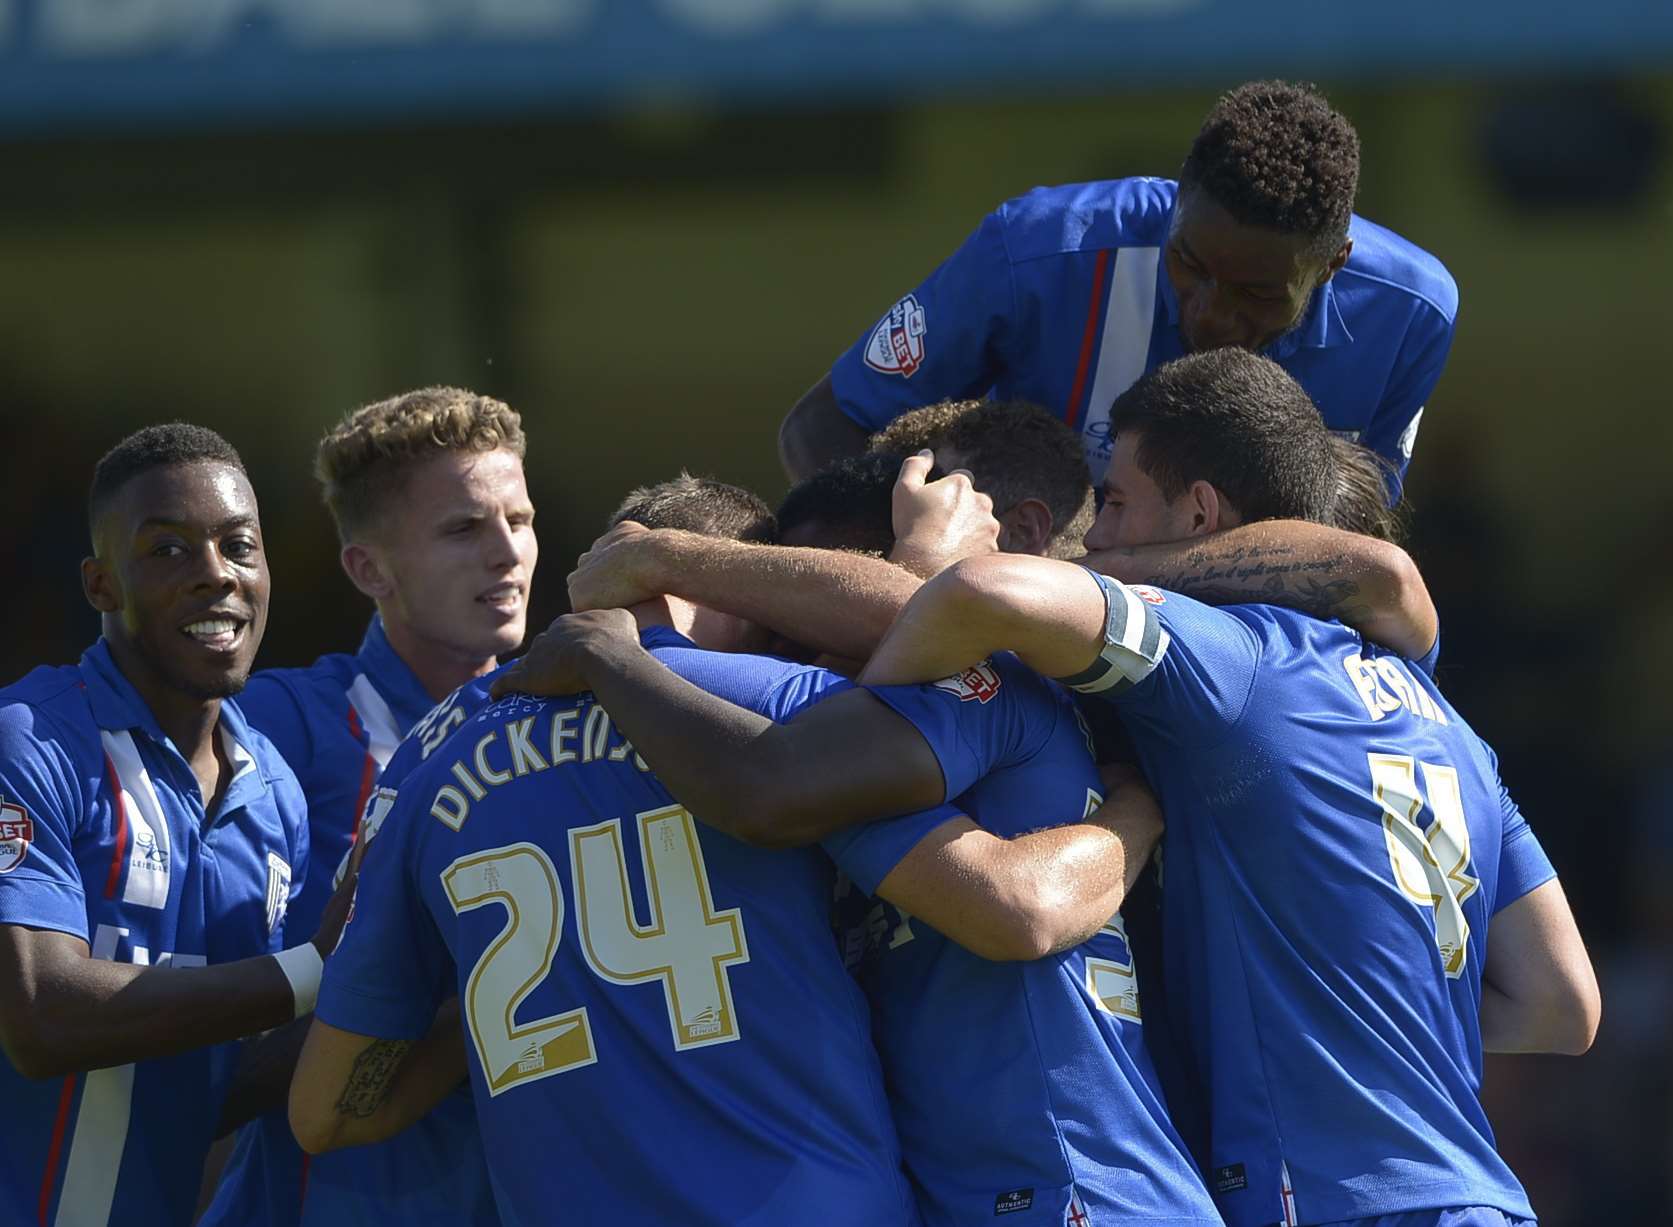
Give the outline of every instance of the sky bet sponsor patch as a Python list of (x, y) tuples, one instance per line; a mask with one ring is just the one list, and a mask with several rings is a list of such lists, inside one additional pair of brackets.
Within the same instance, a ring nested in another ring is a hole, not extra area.
[(23, 862), (33, 838), (33, 822), (21, 805), (0, 799), (0, 873), (10, 872)]
[(869, 339), (864, 352), (864, 361), (869, 368), (884, 374), (895, 374), (910, 378), (922, 366), (925, 356), (925, 340), (927, 333), (926, 314), (915, 294), (908, 294), (894, 305), (878, 324)]
[(934, 688), (956, 695), (961, 702), (976, 701), (984, 705), (999, 694), (1001, 683), (1000, 677), (990, 660), (985, 660), (961, 673), (932, 682)]

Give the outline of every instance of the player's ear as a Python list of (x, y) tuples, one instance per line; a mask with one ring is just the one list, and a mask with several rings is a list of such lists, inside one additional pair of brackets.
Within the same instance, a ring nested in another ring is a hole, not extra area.
[(101, 614), (115, 613), (121, 609), (121, 596), (120, 585), (107, 563), (94, 556), (83, 559), (81, 566), (81, 577), (84, 594), (90, 605)]
[(1041, 500), (1029, 498), (1018, 503), (1000, 516), (999, 546), (1002, 552), (1030, 555), (1044, 555), (1052, 534), (1054, 523), (1051, 511)]
[(1353, 242), (1350, 237), (1344, 241), (1343, 245), (1327, 264), (1324, 274), (1319, 281), (1320, 285), (1329, 280), (1346, 265), (1353, 248)]
[(340, 562), (347, 576), (359, 591), (376, 602), (394, 594), (393, 579), (376, 550), (362, 543), (352, 542), (344, 545), (340, 553)]
[(1205, 535), (1230, 525), (1225, 522), (1229, 506), (1215, 486), (1204, 480), (1193, 481), (1186, 492), (1189, 536)]

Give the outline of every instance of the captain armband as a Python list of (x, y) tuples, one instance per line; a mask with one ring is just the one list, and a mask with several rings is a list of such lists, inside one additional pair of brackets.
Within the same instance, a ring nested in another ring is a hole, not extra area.
[(1106, 612), (1102, 647), (1096, 660), (1087, 669), (1058, 681), (1079, 692), (1111, 697), (1119, 694), (1149, 675), (1167, 652), (1170, 639), (1152, 604), (1131, 588), (1089, 568), (1084, 568), (1099, 586), (1104, 596)]

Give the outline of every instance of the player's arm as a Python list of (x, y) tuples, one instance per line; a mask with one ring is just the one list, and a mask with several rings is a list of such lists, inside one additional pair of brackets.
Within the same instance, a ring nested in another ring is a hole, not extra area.
[(1142, 583), (1176, 592), (1210, 604), (1257, 602), (1286, 606), (1323, 618), (1340, 620), (1370, 640), (1415, 660), (1427, 654), (1438, 636), (1438, 615), (1425, 583), (1410, 555), (1393, 543), (1323, 525), (1287, 520), (1252, 523), (1188, 541), (1097, 551), (1080, 560), (1085, 565), (1127, 583)]
[(93, 957), (88, 940), (86, 897), (72, 846), (78, 818), (87, 805), (74, 768), (34, 734), (32, 721), (17, 707), (0, 716), (0, 793), (28, 816), (31, 834), (22, 860), (0, 878), (0, 1048), (25, 1077), (42, 1078), (161, 1057), (259, 1032), (282, 1024), (312, 1007), (324, 955), (335, 945), (343, 917), (328, 910), (314, 938), (283, 952), (208, 966), (143, 965)]
[(1600, 1020), (1601, 1001), (1594, 971), (1560, 883), (1554, 877), (1493, 914), (1489, 925), (1479, 1018), (1484, 1049), (1496, 1052), (1545, 1052), (1581, 1054), (1591, 1046)]
[(914, 726), (875, 697), (857, 689), (833, 695), (782, 725), (706, 692), (667, 669), (640, 645), (634, 621), (625, 611), (607, 610), (561, 617), (535, 641), (521, 661), (494, 680), (494, 697), (510, 693), (565, 694), (590, 689), (668, 790), (700, 820), (742, 841), (763, 846), (801, 846), (868, 819), (928, 808), (943, 801), (945, 784), (937, 757)]
[(864, 451), (869, 432), (842, 411), (833, 389), (831, 377), (828, 371), (800, 398), (781, 424), (778, 440), (781, 463), (791, 482), (801, 481), (835, 460)]
[(867, 685), (905, 684), (950, 676), (997, 652), (1010, 649), (1031, 668), (1045, 676), (1065, 678), (1081, 674), (1099, 659), (1106, 623), (1105, 596), (1094, 579), (1080, 565), (1035, 557), (996, 555), (962, 560), (925, 584), (903, 610), (859, 679)]
[(431, 1028), (421, 1040), (385, 1039), (342, 1030), (315, 1018), (311, 1024), (290, 1086), (289, 1117), (291, 1128), (302, 1148), (311, 1154), (381, 1141), (409, 1127), (435, 1108), (466, 1076), (465, 1044), (458, 999), (452, 997), (439, 1008)]
[(905, 460), (893, 495), (893, 520), (897, 539), (889, 561), (850, 552), (742, 543), (672, 529), (648, 530), (630, 521), (616, 526), (583, 555), (568, 580), (572, 608), (578, 611), (626, 607), (666, 593), (754, 622), (822, 653), (865, 660), (923, 580), (959, 558), (996, 550), (999, 530), (990, 499), (974, 490), (967, 474), (957, 473), (929, 482), (933, 454), (926, 452)]
[(0, 1043), (14, 1066), (27, 1077), (44, 1078), (171, 1055), (275, 1028), (311, 1008), (323, 959), (337, 935), (322, 928), (312, 941), (284, 953), (201, 967), (143, 966), (93, 958), (85, 940), (69, 933), (0, 923)]
[(1162, 833), (1162, 813), (1148, 787), (1135, 774), (1091, 815), (1010, 839), (997, 837), (963, 816), (947, 821), (926, 835), (883, 879), (874, 892), (980, 957), (998, 961), (1035, 959), (1059, 952), (1091, 938), (1118, 911)]

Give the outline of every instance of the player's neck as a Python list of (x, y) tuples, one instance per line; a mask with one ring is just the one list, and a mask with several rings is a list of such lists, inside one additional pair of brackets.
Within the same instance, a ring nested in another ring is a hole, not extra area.
[(216, 733), (221, 709), (221, 699), (198, 697), (169, 682), (134, 645), (122, 636), (106, 634), (113, 662), (145, 704), (160, 729), (198, 776), (207, 807), (216, 791), (220, 774)]
[(438, 703), (467, 681), (492, 671), (498, 664), (497, 657), (463, 653), (419, 635), (403, 623), (391, 619), (385, 614), (384, 631), (390, 647), (415, 676), (429, 697)]

